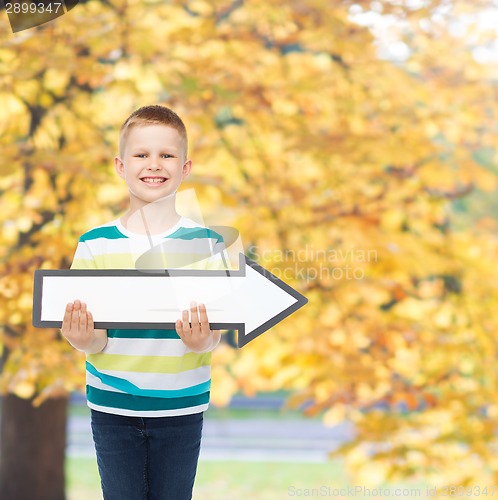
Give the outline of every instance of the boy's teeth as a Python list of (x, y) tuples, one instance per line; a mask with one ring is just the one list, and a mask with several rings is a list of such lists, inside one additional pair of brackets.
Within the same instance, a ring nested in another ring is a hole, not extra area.
[(165, 179), (163, 178), (143, 178), (144, 183), (145, 182), (152, 183), (160, 183), (165, 181)]

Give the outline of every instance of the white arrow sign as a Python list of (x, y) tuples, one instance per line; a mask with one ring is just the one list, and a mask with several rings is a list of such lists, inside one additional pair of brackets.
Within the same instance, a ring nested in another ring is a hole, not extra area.
[(238, 329), (238, 346), (243, 346), (306, 304), (308, 300), (294, 289), (241, 253), (239, 271), (227, 271), (175, 269), (138, 271), (134, 270), (35, 270), (33, 321), (35, 327), (61, 327), (66, 304), (78, 299), (86, 303), (94, 318), (95, 328), (148, 329), (175, 329), (175, 321), (181, 318), (181, 310), (189, 309), (191, 301), (206, 304), (211, 329)]

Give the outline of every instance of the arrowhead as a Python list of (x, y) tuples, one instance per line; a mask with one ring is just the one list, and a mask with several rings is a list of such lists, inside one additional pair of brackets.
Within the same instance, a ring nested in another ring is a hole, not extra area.
[(246, 302), (246, 315), (244, 319), (245, 327), (239, 328), (238, 343), (240, 348), (305, 305), (308, 299), (270, 272), (242, 254), (240, 254), (241, 265), (244, 260), (244, 266), (246, 281), (243, 287), (243, 296), (240, 298)]

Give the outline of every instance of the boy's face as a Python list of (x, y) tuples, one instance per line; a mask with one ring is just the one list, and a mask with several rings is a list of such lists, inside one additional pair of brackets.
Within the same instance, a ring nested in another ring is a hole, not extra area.
[(182, 138), (177, 130), (171, 127), (159, 124), (155, 125), (137, 126), (131, 130), (125, 145), (123, 158), (115, 157), (115, 168), (119, 176), (125, 180), (129, 188), (130, 200), (130, 208), (135, 209), (174, 194), (182, 182), (190, 173), (192, 162), (184, 158)]

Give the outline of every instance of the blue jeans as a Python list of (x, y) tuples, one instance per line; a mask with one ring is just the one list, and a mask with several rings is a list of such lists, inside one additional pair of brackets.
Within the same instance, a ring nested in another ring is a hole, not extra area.
[(99, 412), (91, 409), (91, 424), (104, 500), (191, 500), (200, 449), (203, 421), (203, 413), (178, 416), (158, 417), (129, 417)]

